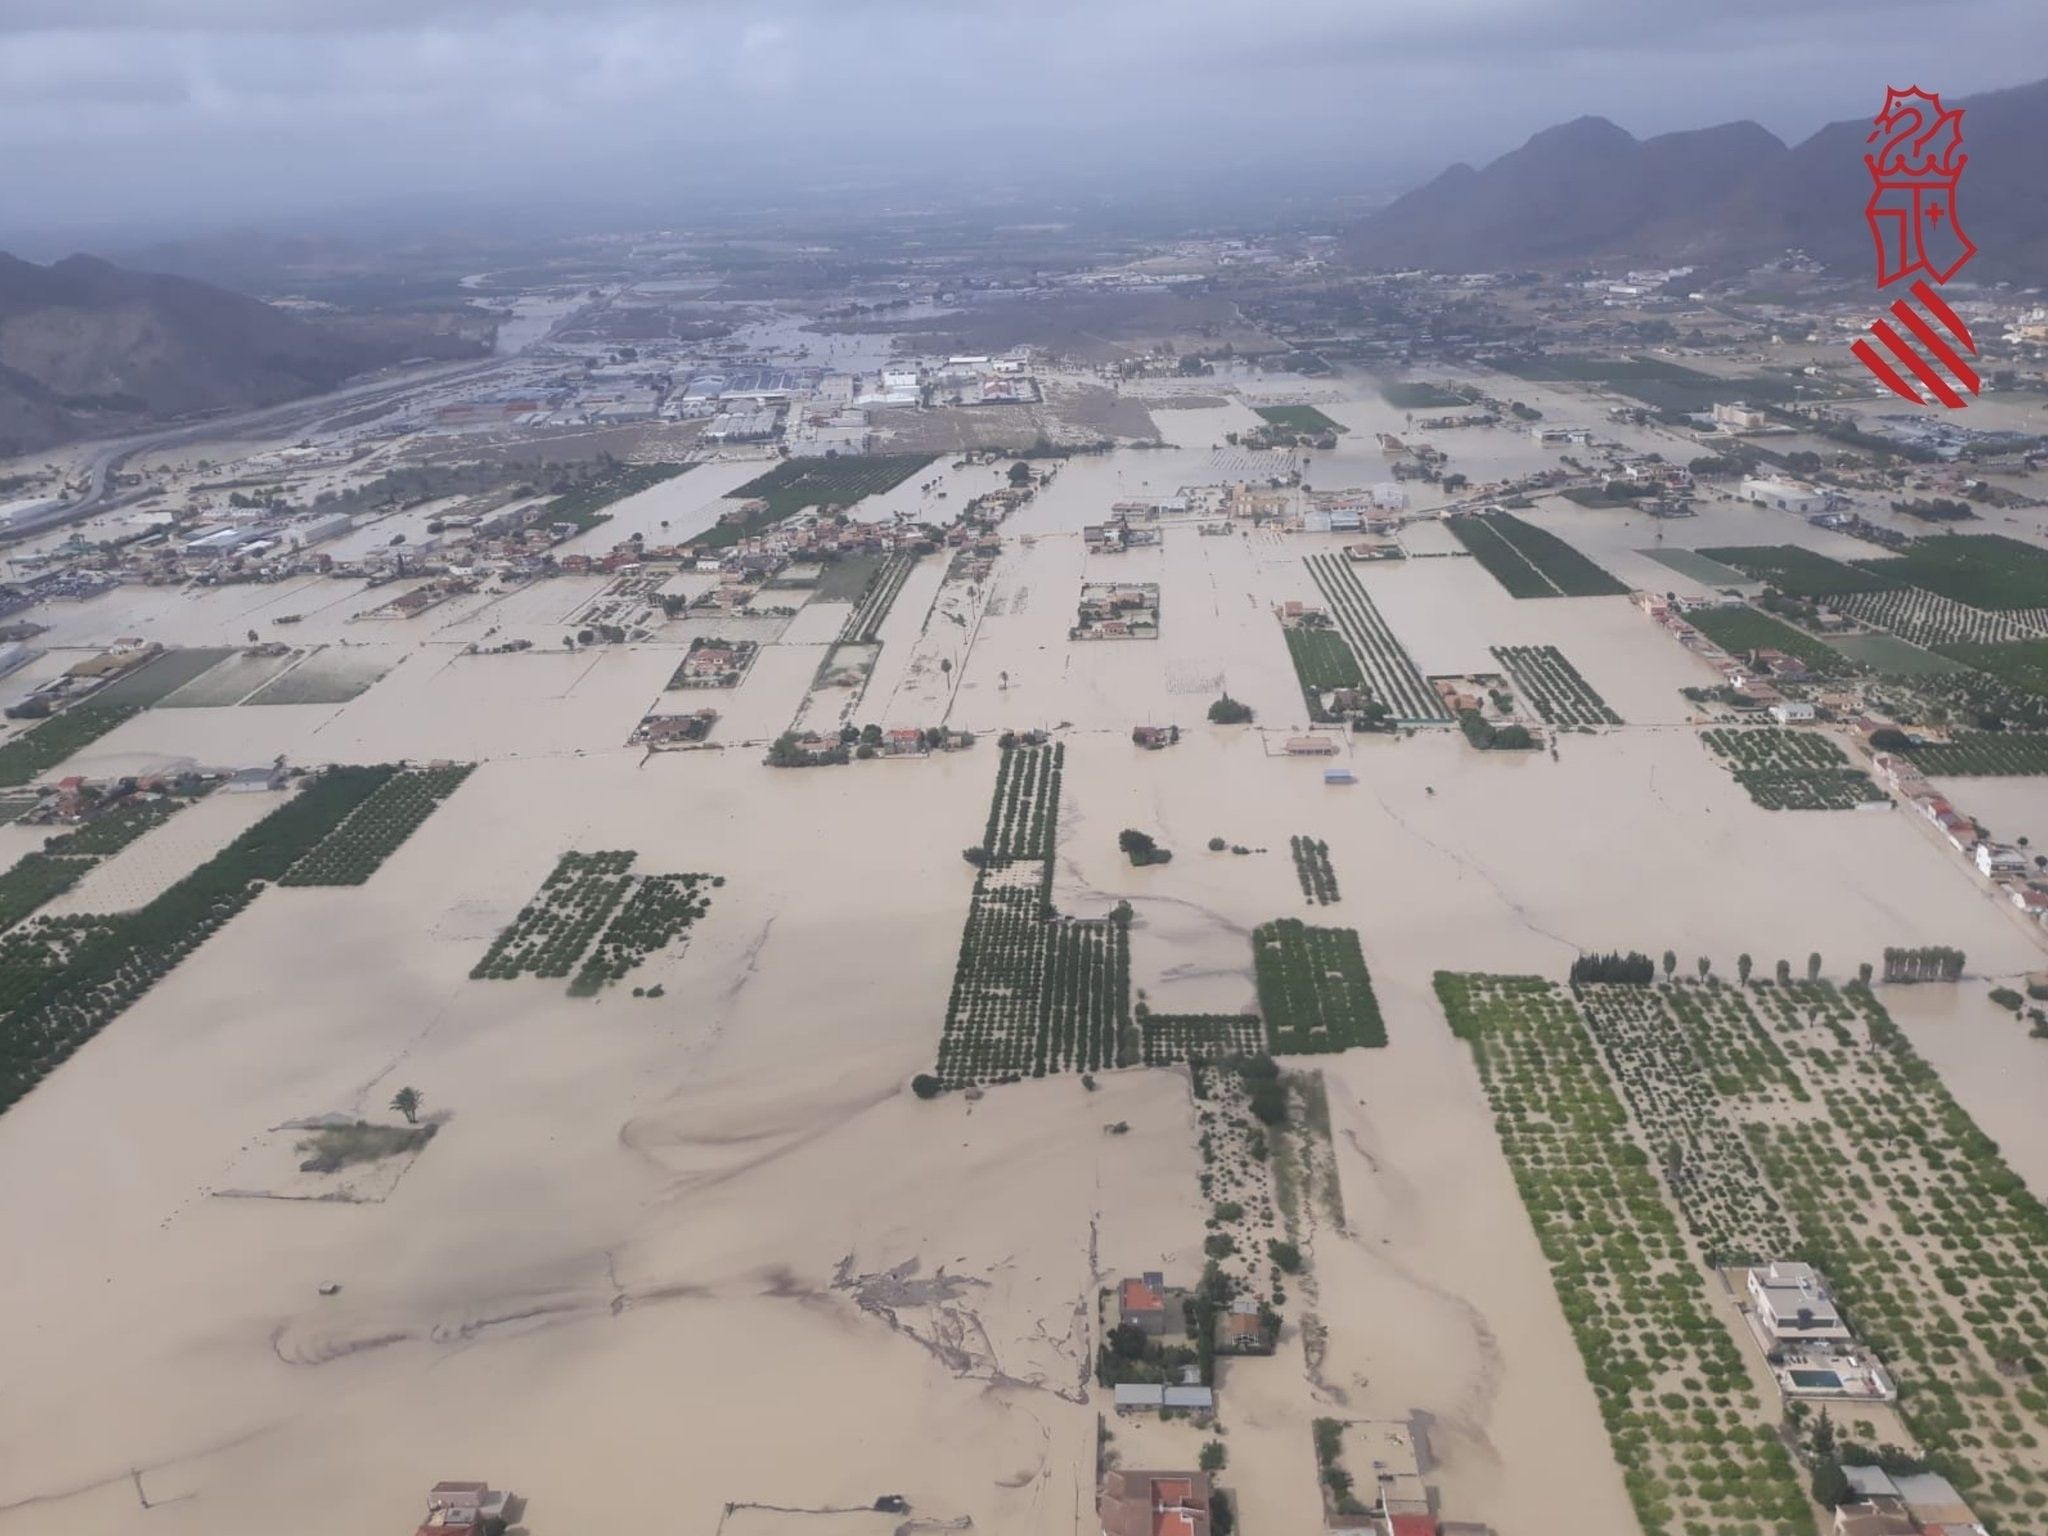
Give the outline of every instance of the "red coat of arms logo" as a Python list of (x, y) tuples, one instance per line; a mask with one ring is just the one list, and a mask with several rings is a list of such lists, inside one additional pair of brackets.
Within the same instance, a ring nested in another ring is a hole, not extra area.
[(1961, 152), (1961, 108), (1943, 109), (1938, 93), (1926, 93), (1916, 85), (1907, 89), (1888, 88), (1886, 100), (1866, 141), (1878, 147), (1863, 156), (1874, 185), (1865, 216), (1877, 248), (1879, 288), (1918, 271), (1944, 283), (1970, 259), (1976, 248), (1960, 226), (1956, 211), (1957, 187), (1968, 157)]
[(1891, 89), (1866, 141), (1877, 146), (1863, 157), (1874, 185), (1865, 216), (1877, 250), (1879, 288), (1919, 272), (1909, 291), (1917, 306), (1900, 297), (1888, 309), (1905, 334), (1881, 317), (1868, 330), (1885, 351), (1860, 338), (1850, 349), (1875, 379), (1894, 394), (1918, 404), (1936, 403), (1953, 410), (1968, 404), (1957, 385), (1975, 397), (1982, 382), (1968, 360), (1978, 352), (1966, 324), (1928, 283), (1944, 284), (1977, 250), (1960, 226), (1956, 210), (1957, 188), (1968, 157), (1961, 153), (1963, 108), (1944, 109), (1938, 95), (1917, 87)]

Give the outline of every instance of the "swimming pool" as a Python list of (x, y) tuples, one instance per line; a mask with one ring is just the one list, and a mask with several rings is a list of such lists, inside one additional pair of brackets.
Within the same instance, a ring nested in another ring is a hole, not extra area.
[(1843, 1384), (1841, 1376), (1836, 1372), (1831, 1370), (1808, 1368), (1791, 1368), (1788, 1373), (1794, 1386), (1804, 1389), (1840, 1390)]

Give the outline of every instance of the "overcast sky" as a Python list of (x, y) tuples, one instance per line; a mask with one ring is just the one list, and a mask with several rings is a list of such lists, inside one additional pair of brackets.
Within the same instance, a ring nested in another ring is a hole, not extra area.
[(1641, 135), (1747, 117), (1792, 140), (1830, 120), (1875, 112), (1888, 82), (1964, 94), (2048, 75), (2047, 0), (856, 0), (0, 0), (0, 240), (42, 232), (243, 225), (284, 232), (376, 208), (431, 212), (503, 203), (542, 210), (627, 200), (685, 223), (694, 195), (742, 184), (783, 205), (811, 187), (860, 182), (1196, 184), (1207, 170), (1301, 175), (1342, 195), (1399, 186), (1456, 159), (1487, 160), (1548, 124), (1592, 111)]

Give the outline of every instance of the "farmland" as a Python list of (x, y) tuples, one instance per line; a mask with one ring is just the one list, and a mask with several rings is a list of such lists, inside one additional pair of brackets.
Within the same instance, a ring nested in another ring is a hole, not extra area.
[(1645, 355), (1618, 359), (1568, 354), (1555, 354), (1505, 361), (1501, 366), (1508, 372), (1532, 381), (1571, 381), (1601, 384), (1632, 396), (1657, 409), (1678, 412), (1703, 412), (1715, 404), (1739, 400), (1760, 402), (1786, 398), (1793, 392), (1789, 380), (1768, 375), (1726, 377), (1711, 375)]
[(1340, 630), (1296, 627), (1284, 630), (1290, 656), (1305, 693), (1312, 698), (1322, 691), (1363, 686), (1366, 680), (1356, 658)]
[[(730, 499), (762, 500), (768, 505), (762, 523), (778, 521), (809, 507), (850, 507), (866, 497), (891, 490), (932, 463), (931, 454), (795, 458), (784, 461), (729, 494)], [(737, 524), (716, 526), (700, 543), (734, 542), (742, 534), (734, 532), (731, 539), (720, 540), (714, 536)]]
[(1569, 995), (1546, 979), (1439, 973), (1435, 986), (1452, 1031), (1471, 1047), (1501, 1143), (1552, 1275), (1555, 1291), (1595, 1388), (1616, 1458), (1644, 1532), (1698, 1536), (1810, 1536), (1812, 1521), (1789, 1455), (1773, 1435), (1778, 1406), (1760, 1401), (1733, 1336), (1716, 1316), (1705, 1276), (1687, 1254), (1683, 1236)]
[(988, 867), (1000, 869), (1021, 861), (1048, 861), (1053, 857), (1064, 756), (1064, 746), (1020, 747), (1002, 752), (984, 840)]
[(1620, 725), (1621, 719), (1555, 646), (1494, 646), (1492, 652), (1509, 674), (1516, 691), (1526, 698), (1545, 723), (1564, 726)]
[(52, 857), (42, 852), (32, 852), (24, 855), (0, 875), (0, 929), (11, 928), (42, 906), (75, 885), (94, 865), (91, 859)]
[(1383, 1046), (1386, 1042), (1384, 1026), (1355, 930), (1311, 927), (1296, 919), (1282, 919), (1258, 927), (1252, 937), (1255, 972), (1261, 1011), (1266, 1021), (1270, 1048), (1276, 1053), (1334, 1052), (1354, 1046)]
[(590, 996), (628, 975), (650, 955), (666, 949), (708, 911), (711, 899), (707, 891), (718, 882), (704, 874), (649, 875), (636, 879), (630, 895), (620, 904), (580, 967), (569, 989), (572, 996)]
[(2037, 733), (1965, 732), (1944, 743), (1915, 744), (1905, 753), (1925, 774), (1941, 776), (2025, 776), (2048, 775), (2048, 735)]
[(1701, 739), (1727, 766), (1755, 803), (1769, 810), (1852, 810), (1864, 803), (1885, 803), (1887, 798), (1864, 774), (1850, 767), (1848, 759), (1829, 737), (1816, 733), (1766, 727), (1739, 727), (1705, 730)]
[(941, 1037), (936, 1076), (948, 1086), (1109, 1067), (1124, 1059), (1130, 1022), (1128, 936), (1123, 922), (1062, 918), (1050, 902), (1064, 746), (1015, 746), (1002, 755)]
[(1310, 904), (1333, 905), (1339, 898), (1339, 888), (1326, 841), (1297, 834), (1290, 839), (1292, 855), (1303, 894)]
[(1790, 596), (1810, 599), (1850, 592), (1883, 590), (1898, 583), (1869, 569), (1836, 561), (1798, 545), (1711, 547), (1698, 551), (1701, 555), (1736, 568)]
[(1348, 429), (1312, 405), (1254, 406), (1255, 413), (1270, 425), (1284, 431), (1306, 436), (1343, 433)]
[(1732, 655), (1744, 656), (1761, 649), (1774, 649), (1795, 657), (1815, 673), (1841, 675), (1858, 671), (1858, 665), (1825, 643), (1771, 615), (1746, 607), (1708, 607), (1687, 609), (1684, 619)]
[(145, 707), (156, 703), (236, 653), (228, 648), (182, 648), (165, 651), (154, 659), (114, 680), (93, 696), (93, 703), (102, 706), (125, 705)]
[(915, 556), (906, 551), (893, 553), (871, 574), (839, 636), (841, 643), (871, 643), (877, 639), (879, 630), (917, 561)]
[(1142, 1059), (1147, 1066), (1161, 1066), (1184, 1062), (1227, 1060), (1255, 1056), (1265, 1049), (1262, 1022), (1257, 1014), (1170, 1015), (1141, 1012), (1137, 1018), (1142, 1044)]
[(1797, 1253), (1826, 1271), (1862, 1337), (1895, 1368), (1905, 1385), (1898, 1408), (1924, 1453), (1970, 1497), (1980, 1515), (2027, 1529), (2048, 1476), (2048, 1453), (2024, 1425), (2044, 1407), (2032, 1371), (2013, 1368), (2048, 1351), (2048, 1319), (2031, 1303), (2048, 1277), (2048, 1216), (1864, 987), (1808, 980), (1734, 988), (1724, 986), (1588, 987), (1581, 993), (1585, 1022), (1616, 1077), (1647, 1145), (1665, 1149), (1659, 1168), (1709, 1263)]
[(29, 784), (138, 713), (139, 705), (103, 705), (86, 701), (44, 721), (0, 747), (0, 788)]
[(2039, 630), (2008, 614), (1974, 607), (1920, 588), (1896, 588), (1875, 592), (1850, 592), (1829, 598), (1830, 605), (1853, 617), (1918, 646), (1932, 647), (1955, 643), (1985, 644), (2038, 638)]
[(264, 882), (275, 880), (381, 785), (389, 769), (332, 767), (180, 881), (130, 915), (37, 923), (26, 948), (42, 954), (40, 961), (13, 957), (7, 971), (5, 1013), (0, 1015), (0, 1110), (18, 1100), (258, 895)]
[(1442, 385), (1425, 381), (1384, 382), (1380, 387), (1381, 397), (1396, 410), (1410, 411), (1461, 407), (1471, 403), (1466, 395)]
[(2048, 696), (2048, 639), (2032, 639), (2001, 644), (1948, 644), (1940, 647), (1940, 654), (1994, 678), (2010, 687), (2038, 696)]
[(1998, 534), (1946, 534), (1917, 541), (1896, 557), (1859, 562), (1867, 571), (1891, 584), (1915, 586), (1979, 609), (2031, 609), (2048, 606), (2048, 550)]
[(1307, 565), (1364, 672), (1366, 687), (1397, 719), (1448, 722), (1449, 713), (1388, 626), (1348, 563), (1340, 556), (1320, 555), (1306, 557)]
[(361, 885), (469, 777), (470, 764), (410, 771), (395, 774), (280, 879), (281, 885), (304, 886)]
[(1555, 534), (1506, 513), (1460, 514), (1445, 520), (1453, 533), (1513, 596), (1520, 598), (1571, 596), (1625, 595), (1629, 589)]
[(628, 871), (636, 856), (633, 851), (564, 853), (533, 899), (495, 939), (470, 974), (473, 979), (511, 980), (527, 974), (545, 978), (567, 978), (634, 885)]
[(584, 532), (611, 517), (604, 509), (613, 503), (675, 478), (693, 467), (687, 462), (659, 464), (615, 464), (607, 467), (572, 490), (549, 501), (535, 519), (540, 525), (572, 524)]

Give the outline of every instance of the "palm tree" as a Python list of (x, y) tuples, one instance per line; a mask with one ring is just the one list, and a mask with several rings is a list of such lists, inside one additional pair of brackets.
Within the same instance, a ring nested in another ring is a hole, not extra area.
[(424, 1098), (417, 1089), (407, 1085), (398, 1091), (390, 1102), (391, 1109), (402, 1114), (408, 1124), (416, 1124), (419, 1110)]

